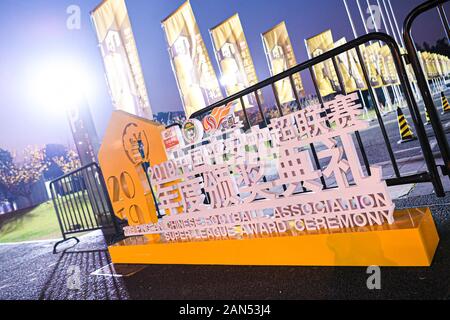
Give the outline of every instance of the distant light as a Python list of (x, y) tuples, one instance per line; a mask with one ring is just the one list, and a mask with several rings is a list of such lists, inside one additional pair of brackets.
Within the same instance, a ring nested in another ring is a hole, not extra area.
[(29, 79), (29, 89), (30, 97), (34, 104), (41, 106), (51, 111), (55, 111), (58, 109), (63, 109), (72, 107), (82, 99), (92, 87), (89, 78), (84, 72), (82, 67), (77, 64), (69, 62), (57, 62), (53, 61), (45, 64), (39, 64), (36, 70), (32, 70)]

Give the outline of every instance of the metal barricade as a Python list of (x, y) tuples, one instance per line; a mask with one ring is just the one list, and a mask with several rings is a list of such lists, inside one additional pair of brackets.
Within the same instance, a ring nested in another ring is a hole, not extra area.
[(79, 239), (74, 235), (101, 229), (106, 234), (120, 235), (119, 225), (114, 213), (101, 170), (97, 163), (92, 163), (52, 181), (50, 184), (52, 199), (62, 234), (63, 240), (56, 243), (53, 252), (56, 253), (57, 245), (74, 238), (78, 243)]
[(408, 15), (404, 22), (403, 31), (403, 38), (408, 55), (408, 59), (415, 73), (419, 89), (423, 98), (430, 120), (444, 163), (442, 170), (443, 174), (450, 175), (450, 150), (443, 125), (432, 96), (427, 78), (421, 65), (416, 47), (413, 39), (411, 30), (414, 23), (419, 16), (433, 9), (437, 9), (448, 39), (450, 39), (450, 29), (448, 21), (442, 4), (449, 2), (449, 0), (432, 0), (423, 3), (412, 10)]
[[(282, 108), (279, 101), (275, 83), (284, 79), (289, 79), (293, 89), (294, 85), (293, 74), (309, 70), (319, 102), (324, 108), (324, 99), (320, 94), (313, 69), (315, 65), (331, 59), (335, 67), (337, 56), (350, 50), (356, 50), (357, 54), (368, 89), (369, 96), (374, 106), (379, 126), (394, 173), (394, 177), (386, 179), (386, 183), (390, 186), (414, 183), (431, 182), (437, 196), (444, 197), (444, 190), (439, 172), (425, 128), (420, 116), (420, 112), (411, 87), (398, 45), (392, 37), (384, 33), (375, 32), (360, 37), (345, 44), (302, 63), (290, 69), (278, 74), (192, 114), (191, 118), (201, 119), (215, 108), (224, 106), (230, 103), (238, 101), (242, 105), (244, 122), (247, 129), (252, 126), (244, 100), (246, 95), (254, 95), (261, 120), (257, 124), (265, 127), (269, 122), (266, 116), (259, 98), (258, 92), (264, 88), (270, 87), (274, 95), (279, 115), (283, 116)], [(369, 71), (364, 61), (360, 46), (372, 42), (382, 42), (389, 46), (400, 82), (401, 88), (405, 96), (408, 108), (420, 146), (427, 169), (426, 171), (402, 175), (385, 126), (381, 113), (376, 92), (370, 82)], [(357, 131), (356, 138), (366, 170), (370, 176), (369, 160), (366, 154), (364, 143)], [(320, 169), (320, 164), (313, 144), (311, 149), (316, 167)], [(299, 95), (294, 89), (296, 104), (300, 107)], [(343, 89), (342, 79), (338, 78)], [(328, 188), (323, 180), (324, 188)]]

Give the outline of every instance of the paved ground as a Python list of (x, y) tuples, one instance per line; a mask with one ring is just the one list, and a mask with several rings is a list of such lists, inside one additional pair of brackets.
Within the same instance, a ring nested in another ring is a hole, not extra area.
[[(373, 299), (450, 299), (450, 193), (444, 199), (431, 196), (412, 197), (396, 200), (397, 208), (430, 205), (438, 228), (441, 240), (433, 264), (430, 268), (382, 268), (382, 289), (375, 291), (368, 290), (366, 286), (367, 275), (365, 268), (305, 267), (240, 267), (218, 266), (139, 266), (138, 270), (134, 267), (126, 270), (125, 274), (141, 270), (128, 277), (115, 277), (90, 275), (95, 271), (110, 264), (110, 260), (101, 233), (93, 233), (83, 237), (80, 244), (57, 255), (52, 254), (52, 242), (44, 242), (15, 245), (0, 245), (0, 299), (79, 299), (83, 300), (124, 299)], [(74, 287), (73, 275), (79, 271), (79, 290), (70, 290)]]
[[(383, 121), (396, 159), (407, 159), (416, 156), (421, 156), (422, 152), (418, 140), (413, 141), (400, 144), (397, 143), (400, 139), (397, 117), (395, 110), (394, 111), (384, 116)], [(382, 135), (378, 122), (375, 120), (370, 122), (370, 128), (360, 133), (370, 163), (381, 163), (386, 166), (391, 163)], [(439, 150), (431, 125), (426, 125), (425, 128), (430, 139), (430, 143), (434, 153)], [(450, 136), (450, 113), (448, 113), (440, 116), (443, 123), (444, 129), (447, 133), (447, 140)], [(406, 108), (402, 108), (403, 111), (414, 133), (415, 133), (415, 128), (413, 127), (413, 123)], [(423, 103), (419, 103), (419, 108), (422, 112), (422, 116), (425, 121), (425, 117)], [(436, 105), (440, 106), (440, 97), (435, 95), (435, 101)], [(449, 90), (445, 93), (449, 96)], [(399, 170), (403, 173), (405, 170)]]
[[(399, 168), (402, 175), (410, 173), (409, 168), (404, 166), (404, 162), (410, 162), (410, 158), (418, 158), (423, 159), (422, 151), (418, 140), (408, 142), (400, 144), (397, 143), (400, 139), (397, 114), (394, 110), (382, 117), (390, 143), (396, 159), (399, 163)], [(378, 121), (375, 118), (370, 124), (370, 128), (361, 132), (361, 137), (368, 159), (371, 164), (379, 164), (383, 166), (385, 178), (393, 176), (393, 171), (392, 166)], [(425, 127), (433, 152), (437, 152), (439, 148), (433, 133), (432, 125), (426, 125)], [(440, 115), (444, 128), (447, 133), (447, 140), (450, 140), (450, 113)], [(415, 131), (409, 112), (405, 105), (402, 110), (414, 133)], [(442, 112), (440, 94), (434, 94), (435, 105), (438, 106), (438, 111)], [(423, 120), (425, 121), (424, 105), (421, 101), (418, 106), (421, 111)], [(450, 98), (450, 90), (445, 91), (446, 96)]]

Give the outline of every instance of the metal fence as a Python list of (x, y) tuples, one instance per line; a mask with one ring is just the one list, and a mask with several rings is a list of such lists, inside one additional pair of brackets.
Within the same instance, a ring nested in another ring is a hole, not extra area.
[(433, 99), (427, 78), (421, 65), (416, 47), (412, 35), (412, 27), (417, 18), (433, 9), (437, 9), (438, 12), (448, 39), (450, 39), (450, 27), (442, 4), (449, 2), (450, 0), (432, 0), (423, 3), (412, 10), (404, 21), (403, 32), (403, 37), (406, 49), (408, 53), (408, 58), (413, 68), (424, 103), (429, 116), (430, 120), (444, 163), (442, 170), (443, 174), (448, 175), (450, 174), (450, 150), (449, 146), (439, 113)]
[(54, 254), (58, 245), (73, 238), (79, 243), (79, 239), (74, 235), (101, 229), (105, 234), (120, 235), (119, 225), (114, 213), (101, 170), (97, 163), (92, 163), (59, 178), (51, 182), (50, 187), (54, 206), (57, 216), (63, 238), (63, 240), (56, 243), (54, 247)]
[[(356, 50), (357, 54), (368, 89), (368, 94), (373, 105), (389, 159), (393, 169), (394, 176), (385, 180), (389, 186), (415, 183), (432, 182), (436, 195), (440, 197), (444, 196), (444, 190), (436, 161), (433, 155), (431, 146), (411, 87), (398, 45), (394, 39), (385, 33), (376, 32), (362, 36), (339, 47), (324, 53), (279, 74), (267, 79), (244, 90), (192, 114), (191, 118), (201, 119), (214, 109), (235, 102), (240, 102), (243, 110), (243, 117), (246, 130), (252, 126), (248, 113), (248, 106), (244, 103), (244, 96), (253, 95), (257, 104), (260, 119), (254, 125), (267, 126), (268, 120), (257, 93), (268, 87), (274, 95), (279, 116), (283, 116), (283, 111), (279, 100), (275, 83), (284, 79), (289, 79), (291, 86), (295, 89), (293, 75), (304, 71), (309, 72), (319, 101), (324, 109), (324, 99), (321, 95), (316, 81), (313, 67), (331, 59), (337, 71), (337, 56), (350, 50)], [(370, 81), (369, 72), (359, 46), (374, 42), (381, 42), (386, 44), (390, 49), (399, 79), (401, 89), (405, 97), (410, 116), (412, 120), (426, 166), (426, 171), (402, 175), (399, 169), (398, 161), (392, 147), (380, 110), (377, 94)], [(356, 139), (366, 171), (370, 176), (370, 165), (360, 133), (356, 132)], [(320, 170), (320, 164), (314, 145), (310, 145), (316, 167)], [(294, 89), (296, 104), (300, 107), (299, 95)], [(340, 87), (345, 88), (341, 77), (339, 76)], [(323, 181), (325, 189), (328, 186)]]

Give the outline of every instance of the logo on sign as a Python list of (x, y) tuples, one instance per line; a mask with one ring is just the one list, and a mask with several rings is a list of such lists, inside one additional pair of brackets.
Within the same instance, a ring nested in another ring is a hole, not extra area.
[(182, 145), (182, 136), (180, 128), (177, 126), (173, 126), (163, 131), (162, 134), (163, 141), (166, 151), (170, 151), (175, 149), (181, 145)]
[(203, 139), (204, 131), (202, 123), (198, 120), (194, 119), (189, 119), (191, 120), (186, 121), (183, 126), (182, 133), (184, 140), (189, 144), (197, 143), (201, 141)]
[(203, 126), (204, 130), (206, 133), (210, 133), (215, 131), (220, 128), (223, 123), (228, 117), (234, 113), (234, 107), (233, 103), (231, 103), (225, 106), (219, 107), (218, 107), (213, 110), (210, 115), (206, 116), (203, 120)]

